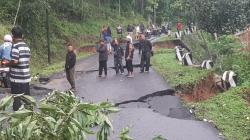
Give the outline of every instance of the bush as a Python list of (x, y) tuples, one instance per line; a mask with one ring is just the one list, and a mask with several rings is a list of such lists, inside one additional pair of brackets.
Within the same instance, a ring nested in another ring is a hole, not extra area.
[(249, 72), (250, 68), (250, 64), (249, 60), (250, 56), (249, 52), (246, 52), (242, 50), (243, 47), (239, 39), (233, 35), (226, 35), (219, 37), (218, 41), (214, 40), (211, 35), (203, 32), (199, 32), (189, 36), (185, 36), (184, 38), (184, 42), (192, 49), (193, 57), (197, 63), (201, 63), (204, 60), (211, 59), (215, 62), (215, 66), (214, 68), (217, 73), (221, 74), (225, 71), (232, 70), (236, 72), (238, 76), (239, 82), (239, 84), (243, 84), (245, 82), (250, 78), (250, 74)]
[[(83, 103), (78, 99), (71, 93), (60, 92), (54, 91), (45, 98), (39, 103), (36, 103), (36, 100), (31, 97), (23, 95), (9, 96), (3, 98), (0, 102), (0, 124), (0, 136), (2, 140), (11, 140), (9, 139), (18, 140), (60, 140), (64, 139), (71, 140), (86, 140), (88, 135), (96, 134), (98, 140), (107, 140), (109, 133), (110, 129), (112, 129), (112, 125), (108, 118), (108, 114), (118, 111), (112, 104), (105, 102), (98, 104)], [(8, 111), (12, 104), (13, 100), (18, 97), (30, 105), (26, 106), (22, 106), (20, 110), (12, 113)], [(98, 133), (92, 130), (93, 127), (99, 127)], [(31, 109), (36, 107), (38, 109)]]

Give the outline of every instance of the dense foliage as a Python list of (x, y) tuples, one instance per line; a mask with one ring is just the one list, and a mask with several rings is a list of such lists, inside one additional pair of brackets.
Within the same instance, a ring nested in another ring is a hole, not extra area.
[(184, 41), (192, 50), (193, 56), (195, 60), (194, 60), (196, 64), (201, 64), (203, 60), (212, 59), (215, 63), (215, 71), (219, 74), (221, 74), (226, 71), (231, 70), (235, 71), (237, 73), (238, 77), (238, 83), (240, 84), (244, 84), (244, 83), (249, 81), (250, 75), (249, 71), (250, 69), (250, 62), (245, 60), (249, 60), (250, 56), (249, 52), (244, 50), (244, 48), (239, 39), (233, 35), (226, 35), (219, 37), (218, 41), (215, 41), (211, 35), (205, 33), (199, 32), (197, 33), (196, 33), (191, 36), (186, 36), (184, 37)]
[[(11, 96), (7, 96), (0, 101), (0, 123), (1, 121), (0, 130), (0, 135), (2, 140), (60, 140), (64, 139), (81, 140), (87, 139), (88, 135), (97, 135), (97, 140), (107, 140), (109, 133), (110, 129), (112, 129), (112, 125), (109, 120), (107, 115), (113, 112), (119, 111), (109, 103), (105, 102), (98, 104), (83, 103), (75, 96), (71, 93), (65, 93), (56, 91), (51, 93), (39, 103), (36, 103), (36, 100), (31, 97), (23, 95)], [(15, 112), (10, 112), (10, 108), (12, 105), (13, 100), (17, 97), (22, 98), (24, 102), (30, 104)], [(93, 126), (97, 128), (97, 132), (93, 130)]]
[(175, 53), (173, 49), (160, 49), (155, 52), (156, 55), (153, 58), (152, 62), (154, 66), (155, 69), (170, 83), (172, 87), (178, 87), (181, 85), (194, 86), (194, 82), (195, 83), (199, 82), (199, 80), (207, 76), (209, 72), (210, 71), (196, 70), (195, 70), (191, 67), (184, 67), (180, 64), (177, 62), (176, 62), (174, 53)]
[(246, 27), (247, 23), (249, 23), (249, 4), (250, 2), (247, 0), (193, 0), (172, 0), (172, 3), (170, 7), (172, 14), (169, 16), (174, 15), (181, 16), (183, 17), (185, 21), (193, 22), (197, 24), (200, 28), (205, 30), (210, 33), (217, 33), (221, 34), (228, 33), (234, 33), (239, 30), (241, 30)]
[[(211, 33), (233, 33), (244, 28), (249, 21), (250, 13), (249, 8), (250, 2), (247, 0), (213, 0), (209, 1), (205, 0), (125, 0), (44, 0), (1, 0), (0, 3), (0, 35), (8, 33), (14, 22), (17, 16), (16, 24), (20, 24), (25, 30), (25, 37), (34, 52), (32, 56), (39, 64), (43, 64), (47, 60), (46, 56), (47, 52), (46, 33), (46, 9), (48, 10), (49, 16), (49, 22), (50, 32), (49, 37), (51, 40), (51, 53), (53, 60), (61, 60), (63, 55), (65, 42), (73, 40), (77, 47), (86, 44), (92, 44), (98, 40), (100, 28), (103, 24), (108, 25), (114, 28), (120, 23), (124, 25), (136, 23), (137, 24), (145, 21), (142, 17), (150, 19), (150, 21), (160, 24), (164, 22), (171, 22), (173, 27), (180, 17), (182, 17), (184, 23), (195, 23), (201, 28)], [(20, 1), (20, 8), (18, 11), (19, 3)]]
[(249, 109), (249, 89), (250, 85), (249, 81), (250, 75), (250, 62), (249, 64), (250, 53), (246, 50), (244, 48), (237, 37), (233, 35), (224, 35), (218, 38), (218, 42), (211, 37), (211, 34), (199, 33), (184, 37), (184, 41), (192, 48), (194, 59), (196, 59), (196, 63), (199, 64), (204, 60), (212, 58), (215, 62), (215, 66), (214, 71), (218, 74), (222, 75), (224, 71), (232, 70), (237, 73), (238, 88), (233, 88), (210, 99), (204, 102), (194, 103), (196, 110), (196, 114), (198, 118), (202, 120), (204, 119), (212, 121), (225, 136), (229, 139), (237, 139), (248, 140), (250, 137), (250, 123), (249, 118), (250, 114)]
[[(47, 66), (47, 55), (46, 20), (46, 9), (48, 10), (49, 18), (49, 36), (51, 44), (51, 51), (52, 63), (64, 60), (65, 52), (65, 44), (69, 41), (73, 43), (77, 47), (81, 47), (85, 45), (94, 44), (99, 38), (100, 29), (104, 25), (109, 25), (113, 29), (120, 24), (124, 26), (124, 28), (129, 24), (141, 23), (146, 21), (140, 15), (140, 11), (135, 9), (132, 0), (128, 1), (121, 1), (121, 15), (119, 15), (119, 11), (117, 8), (118, 1), (105, 0), (46, 0), (0, 0), (0, 36), (9, 33), (15, 19), (16, 14), (18, 11), (16, 23), (22, 26), (25, 32), (25, 40), (30, 46), (32, 53), (32, 71), (34, 74), (41, 73), (40, 69)], [(21, 2), (19, 11), (18, 12), (19, 1)], [(115, 31), (112, 32), (115, 36)]]

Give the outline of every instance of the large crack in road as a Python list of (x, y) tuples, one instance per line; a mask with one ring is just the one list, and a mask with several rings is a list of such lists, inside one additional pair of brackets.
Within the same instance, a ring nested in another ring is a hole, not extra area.
[[(112, 68), (108, 69), (108, 78), (97, 78), (98, 59), (97, 54), (86, 59), (79, 61), (76, 67), (77, 74), (76, 77), (77, 96), (81, 99), (87, 102), (92, 102), (96, 103), (104, 101), (109, 101), (115, 103), (121, 110), (117, 113), (112, 115), (111, 119), (114, 126), (114, 133), (111, 134), (111, 140), (117, 140), (120, 132), (125, 127), (129, 127), (131, 130), (131, 136), (136, 140), (152, 140), (153, 137), (160, 134), (170, 140), (221, 140), (218, 136), (218, 131), (211, 125), (207, 123), (195, 120), (194, 118), (187, 108), (183, 106), (181, 100), (175, 95), (175, 91), (167, 84), (165, 80), (152, 69), (151, 68), (149, 73), (140, 74), (138, 68), (135, 69), (135, 78), (129, 79), (122, 75), (116, 75)], [(31, 88), (32, 95), (39, 99), (49, 92), (54, 89), (63, 91), (69, 89), (69, 85), (65, 78), (65, 74), (62, 72), (51, 77), (50, 81), (44, 85), (36, 85)], [(139, 65), (140, 57), (136, 50), (134, 63)], [(109, 67), (113, 67), (113, 58), (111, 55), (108, 62)], [(90, 137), (89, 140), (95, 140), (95, 137)]]
[(150, 94), (144, 96), (139, 98), (140, 99), (134, 100), (124, 101), (120, 103), (116, 103), (116, 107), (117, 106), (121, 108), (147, 108), (151, 109), (155, 112), (165, 116), (168, 117), (180, 119), (187, 119), (185, 120), (191, 119), (189, 120), (194, 119), (194, 118), (188, 108), (184, 107), (181, 102), (180, 99), (176, 96), (175, 95), (175, 91), (171, 89), (167, 89), (167, 90), (160, 91)]

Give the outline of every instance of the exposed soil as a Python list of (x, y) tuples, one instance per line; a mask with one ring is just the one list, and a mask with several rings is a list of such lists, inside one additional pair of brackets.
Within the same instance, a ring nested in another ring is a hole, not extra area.
[(89, 46), (84, 46), (77, 49), (77, 52), (81, 52), (94, 53), (96, 52), (96, 47), (93, 45), (87, 45)]
[(250, 91), (249, 89), (246, 93), (246, 99), (250, 107)]
[(68, 42), (70, 42), (76, 46), (80, 44), (78, 43), (83, 40), (87, 40), (89, 42), (87, 43), (94, 44), (98, 39), (98, 37), (91, 35), (81, 35), (83, 36), (79, 36), (75, 38), (67, 39), (65, 40)]
[(184, 101), (189, 102), (197, 102), (206, 100), (216, 95), (217, 94), (219, 90), (216, 85), (214, 81), (214, 74), (210, 73), (207, 78), (200, 80), (192, 89), (191, 87), (189, 91), (185, 90), (186, 91), (179, 94), (178, 94)]
[(247, 46), (245, 50), (246, 50), (250, 51), (250, 30), (246, 31), (242, 33), (238, 34), (238, 36), (240, 40), (243, 44)]
[(172, 49), (176, 47), (176, 45), (180, 42), (177, 40), (168, 40), (170, 41), (157, 42), (153, 44), (155, 49), (166, 48)]
[[(77, 50), (77, 52), (83, 52), (92, 53), (96, 53), (96, 45), (85, 45), (87, 46), (79, 47)], [(121, 45), (122, 44), (126, 43), (126, 40), (120, 40)], [(93, 44), (97, 44), (97, 42), (93, 42)], [(96, 38), (95, 40), (97, 40)]]

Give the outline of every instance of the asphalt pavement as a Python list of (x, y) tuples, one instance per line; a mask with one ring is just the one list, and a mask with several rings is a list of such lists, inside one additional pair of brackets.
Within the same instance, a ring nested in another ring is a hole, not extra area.
[[(111, 136), (111, 140), (117, 140), (120, 132), (125, 127), (130, 127), (130, 135), (136, 140), (152, 140), (153, 136), (161, 135), (170, 140), (220, 140), (218, 131), (209, 123), (196, 120), (194, 118), (187, 108), (184, 107), (180, 99), (176, 96), (174, 96), (174, 92), (164, 79), (151, 68), (149, 73), (139, 73), (139, 68), (135, 68), (135, 78), (128, 78), (123, 75), (116, 75), (114, 70), (110, 67), (113, 67), (113, 56), (109, 57), (108, 65), (109, 69), (107, 78), (99, 78), (97, 70), (98, 68), (98, 56), (95, 55), (78, 62), (76, 69), (77, 72), (76, 77), (76, 81), (77, 95), (85, 101), (97, 103), (103, 101), (110, 101), (120, 106), (120, 112), (112, 115), (111, 118), (113, 124), (114, 130)], [(66, 81), (64, 73), (59, 74), (47, 84), (43, 86), (44, 88), (60, 90), (66, 90), (70, 88), (68, 82)], [(136, 50), (135, 55), (134, 64), (139, 64), (141, 58)], [(89, 137), (90, 140), (95, 140), (95, 137)]]
[[(77, 95), (85, 101), (88, 102), (92, 102), (96, 103), (104, 101), (109, 101), (117, 104), (121, 111), (110, 116), (113, 124), (114, 130), (110, 138), (112, 140), (118, 140), (119, 133), (123, 128), (128, 127), (130, 128), (130, 136), (136, 140), (152, 140), (153, 136), (161, 135), (169, 140), (220, 140), (218, 131), (209, 123), (196, 120), (186, 107), (184, 107), (179, 97), (175, 96), (174, 92), (164, 79), (151, 68), (149, 73), (139, 73), (139, 68), (135, 68), (135, 78), (128, 78), (124, 75), (116, 75), (114, 69), (112, 69), (113, 65), (113, 56), (109, 56), (108, 66), (110, 67), (108, 71), (108, 78), (99, 78), (97, 70), (98, 68), (98, 55), (94, 55), (86, 59), (78, 61), (76, 68), (76, 83)], [(53, 76), (47, 84), (39, 87), (46, 89), (57, 90), (68, 90), (70, 87), (65, 77), (64, 71)], [(136, 50), (134, 58), (134, 64), (139, 64), (141, 58)], [(33, 97), (42, 98), (41, 94), (36, 95), (36, 92), (34, 88)], [(95, 140), (95, 137), (90, 137), (89, 140)]]

